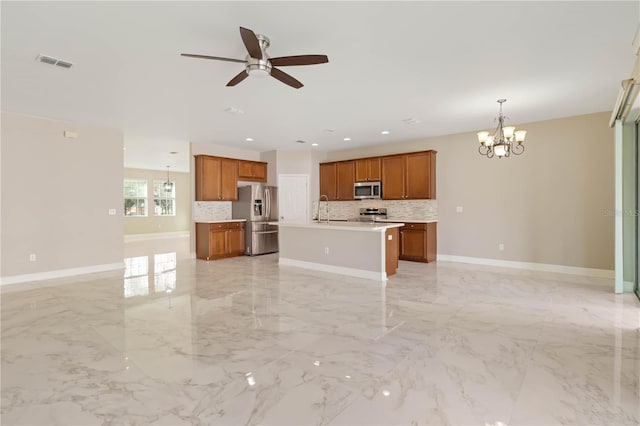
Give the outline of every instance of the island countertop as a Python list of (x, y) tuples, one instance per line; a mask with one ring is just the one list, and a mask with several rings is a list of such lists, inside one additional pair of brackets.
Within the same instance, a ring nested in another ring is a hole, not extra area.
[(380, 221), (372, 222), (347, 222), (343, 221), (315, 222), (304, 222), (300, 223), (286, 222), (269, 222), (270, 225), (277, 225), (281, 227), (304, 228), (312, 229), (343, 230), (367, 232), (384, 232), (390, 228), (397, 228), (402, 227), (405, 223), (393, 222), (384, 223)]
[(407, 223), (431, 223), (438, 222), (438, 219), (409, 219), (395, 218), (391, 217), (393, 218), (381, 219), (376, 219), (376, 222), (391, 223), (402, 223), (400, 222)]

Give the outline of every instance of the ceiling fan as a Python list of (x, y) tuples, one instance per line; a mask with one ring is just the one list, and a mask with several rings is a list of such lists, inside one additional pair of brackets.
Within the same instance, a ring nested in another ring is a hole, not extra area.
[(246, 28), (240, 27), (240, 34), (248, 53), (245, 60), (204, 55), (182, 53), (180, 56), (244, 63), (246, 68), (230, 80), (226, 86), (234, 86), (241, 82), (251, 74), (263, 74), (270, 75), (283, 83), (288, 85), (297, 89), (304, 87), (302, 83), (290, 75), (275, 67), (278, 66), (290, 66), (319, 64), (328, 62), (328, 57), (325, 55), (300, 55), (271, 58), (267, 55), (266, 50), (270, 45), (269, 39), (265, 36), (260, 34), (256, 34), (251, 30)]

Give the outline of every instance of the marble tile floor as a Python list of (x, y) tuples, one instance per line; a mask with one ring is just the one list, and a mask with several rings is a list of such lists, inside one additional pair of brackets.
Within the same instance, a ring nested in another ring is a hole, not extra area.
[(277, 254), (207, 262), (190, 259), (188, 238), (127, 243), (127, 270), (2, 287), (1, 292), (1, 425), (494, 425), (640, 425), (640, 304), (633, 294), (614, 295), (612, 280), (442, 262), (427, 264), (403, 262), (385, 288), (375, 282), (293, 268), (277, 268)]

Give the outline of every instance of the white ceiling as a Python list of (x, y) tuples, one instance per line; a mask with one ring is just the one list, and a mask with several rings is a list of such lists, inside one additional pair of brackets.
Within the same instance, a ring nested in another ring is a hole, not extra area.
[[(512, 124), (611, 110), (622, 79), (628, 78), (635, 59), (631, 46), (639, 20), (638, 1), (613, 2), (253, 2), (2, 2), (2, 110), (123, 129), (125, 134), (125, 167), (187, 170), (188, 142), (216, 144), (261, 151), (307, 149), (332, 150), (491, 128), (498, 109), (497, 98), (508, 98), (504, 108)], [(327, 54), (329, 64), (281, 68), (305, 84), (299, 91), (274, 80), (250, 77), (234, 88), (224, 85), (242, 69), (242, 64), (180, 57), (183, 52), (244, 59), (246, 52), (238, 30), (241, 25), (270, 38), (269, 55)], [(39, 53), (74, 62), (73, 68), (66, 70), (34, 61)], [(228, 106), (243, 110), (243, 114), (226, 114)], [(410, 117), (420, 123), (405, 124)]]

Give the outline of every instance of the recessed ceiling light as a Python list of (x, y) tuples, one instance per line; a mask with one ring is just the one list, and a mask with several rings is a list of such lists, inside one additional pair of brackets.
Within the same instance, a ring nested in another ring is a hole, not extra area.
[(386, 135), (387, 135), (391, 132), (387, 131), (389, 130), (385, 130), (381, 132), (381, 134)]
[(350, 137), (346, 137), (342, 140), (347, 141), (351, 141), (351, 138)]
[(245, 141), (250, 142), (254, 141), (254, 139), (249, 137), (245, 139)]
[(318, 143), (312, 143), (312, 146), (318, 146)]

